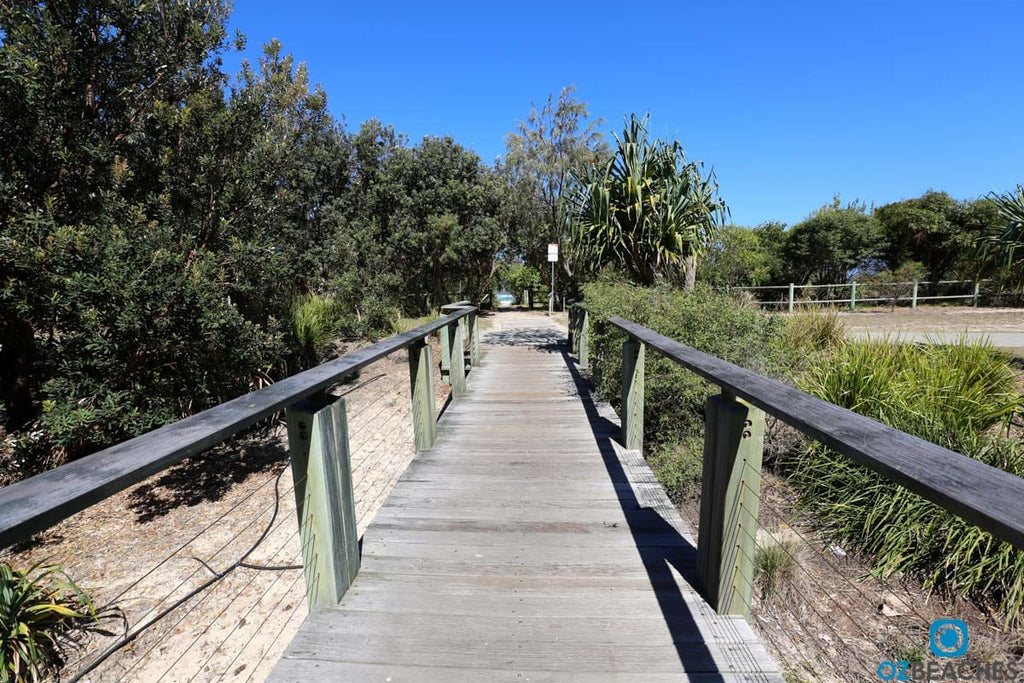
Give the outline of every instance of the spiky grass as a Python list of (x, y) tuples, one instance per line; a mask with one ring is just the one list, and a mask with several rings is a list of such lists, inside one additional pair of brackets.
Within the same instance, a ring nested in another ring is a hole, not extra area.
[(793, 583), (798, 566), (801, 549), (799, 541), (794, 537), (784, 534), (759, 531), (757, 535), (757, 544), (754, 563), (755, 573), (755, 583), (760, 587), (763, 600), (768, 601), (780, 591)]
[[(964, 339), (947, 345), (912, 345), (884, 339), (844, 344), (829, 355), (820, 357), (802, 382), (805, 390), (826, 400), (1017, 475), (1024, 475), (1024, 445), (1002, 434), (1000, 427), (1020, 404), (1014, 374), (1005, 357), (985, 344), (973, 344)], [(926, 588), (938, 588), (951, 597), (968, 597), (995, 608), (1009, 624), (1021, 624), (1021, 609), (1024, 605), (1024, 553), (884, 478), (820, 446), (813, 446), (793, 463), (794, 482), (800, 487), (803, 501), (830, 536), (860, 545), (872, 558), (874, 569), (883, 576), (905, 571), (920, 577)]]

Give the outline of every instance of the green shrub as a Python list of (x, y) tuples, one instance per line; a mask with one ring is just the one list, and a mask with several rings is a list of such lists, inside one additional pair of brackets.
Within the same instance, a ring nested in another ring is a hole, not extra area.
[(0, 681), (39, 681), (60, 664), (66, 635), (72, 630), (98, 622), (96, 613), (88, 596), (75, 585), (59, 567), (38, 564), (26, 571), (15, 570), (6, 564), (0, 564)]
[[(831, 355), (821, 355), (801, 381), (802, 388), (814, 395), (914, 435), (1018, 475), (1024, 475), (1024, 445), (1002, 434), (1000, 427), (1020, 404), (1020, 397), (1015, 391), (1015, 376), (1005, 357), (986, 345), (972, 344), (965, 340), (949, 345), (916, 345), (876, 340), (839, 345)], [(871, 556), (875, 569), (884, 576), (904, 571), (920, 577), (927, 588), (940, 588), (950, 596), (968, 597), (996, 607), (1009, 622), (1019, 622), (1024, 601), (1024, 553), (871, 471), (818, 445), (792, 460), (793, 480), (801, 491), (803, 504), (813, 512), (814, 518), (831, 537), (857, 544)]]
[(695, 497), (699, 493), (702, 471), (703, 441), (701, 437), (695, 435), (686, 437), (683, 441), (662, 443), (649, 450), (647, 461), (656, 473), (659, 481), (671, 500), (678, 504)]
[[(600, 324), (601, 319), (614, 315), (628, 319), (690, 346), (760, 372), (775, 374), (784, 365), (781, 350), (782, 327), (778, 318), (739, 304), (730, 296), (702, 289), (686, 292), (666, 286), (646, 288), (606, 279), (584, 286), (584, 299), (595, 324), (591, 340), (591, 353), (596, 388), (618, 408), (621, 387), (621, 347), (626, 335), (612, 326)], [(647, 353), (645, 369), (645, 442), (657, 474), (671, 494), (678, 499), (688, 487), (680, 476), (685, 472), (699, 480), (705, 399), (719, 390), (692, 372), (652, 351)], [(678, 462), (682, 457), (695, 458), (698, 464)]]

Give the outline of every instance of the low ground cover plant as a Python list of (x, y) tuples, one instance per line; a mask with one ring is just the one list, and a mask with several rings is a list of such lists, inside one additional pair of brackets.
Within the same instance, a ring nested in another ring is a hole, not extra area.
[(7, 683), (44, 680), (58, 668), (70, 643), (67, 637), (71, 632), (85, 626), (98, 624), (97, 614), (88, 595), (78, 587), (58, 566), (37, 564), (27, 570), (16, 570), (5, 564), (0, 564), (0, 681)]

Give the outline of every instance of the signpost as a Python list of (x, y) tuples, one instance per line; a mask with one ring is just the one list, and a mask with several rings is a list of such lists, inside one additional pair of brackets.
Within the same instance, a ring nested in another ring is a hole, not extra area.
[(548, 261), (551, 262), (551, 276), (549, 302), (549, 316), (553, 315), (555, 296), (555, 264), (558, 260), (559, 243), (548, 243)]

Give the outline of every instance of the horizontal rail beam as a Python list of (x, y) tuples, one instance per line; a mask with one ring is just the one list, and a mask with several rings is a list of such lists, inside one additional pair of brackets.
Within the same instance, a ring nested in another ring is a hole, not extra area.
[(609, 317), (607, 322), (677, 363), (772, 415), (823, 444), (916, 493), (1019, 548), (1024, 548), (1024, 479), (1004, 471), (888, 426), (726, 361), (687, 346), (620, 317)]
[[(952, 281), (936, 281), (932, 282), (926, 281), (889, 282), (883, 283), (857, 282), (858, 286), (881, 286), (912, 285), (916, 284), (925, 285), (964, 284), (975, 284), (974, 280)], [(787, 290), (790, 285), (778, 285), (774, 286), (731, 286), (730, 291), (773, 290)], [(852, 283), (838, 283), (836, 284), (794, 284), (794, 288), (798, 289), (807, 288), (849, 288)], [(990, 282), (992, 279), (983, 279), (976, 282)]]
[(25, 539), (116, 493), (192, 455), (200, 453), (298, 401), (328, 389), (371, 363), (403, 349), (476, 310), (467, 306), (454, 313), (287, 378), (268, 386), (67, 464), (0, 489), (0, 548)]

